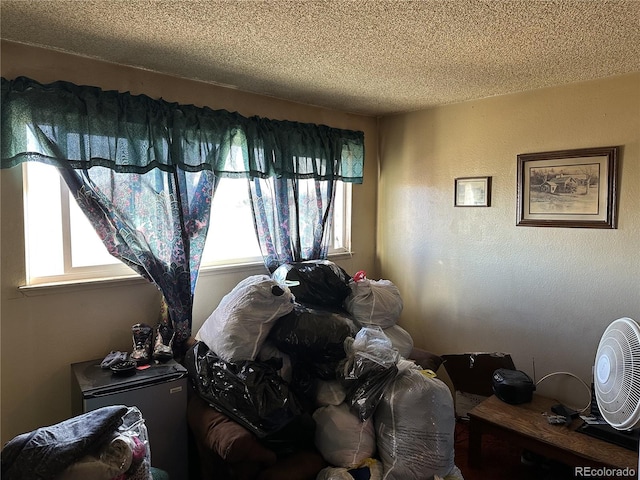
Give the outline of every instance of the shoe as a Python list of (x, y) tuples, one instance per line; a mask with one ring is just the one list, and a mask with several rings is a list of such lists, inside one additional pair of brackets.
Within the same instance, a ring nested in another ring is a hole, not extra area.
[(175, 335), (174, 329), (164, 323), (157, 326), (153, 355), (153, 359), (161, 361), (165, 361), (173, 358), (173, 350), (172, 348)]
[(132, 326), (133, 350), (130, 356), (130, 359), (140, 365), (149, 363), (151, 359), (153, 332), (153, 328), (146, 324), (142, 323), (139, 323)]

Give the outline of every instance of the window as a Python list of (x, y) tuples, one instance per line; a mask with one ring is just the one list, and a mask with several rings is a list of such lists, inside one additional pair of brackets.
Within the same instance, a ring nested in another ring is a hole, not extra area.
[[(28, 162), (23, 165), (24, 171), (25, 236), (27, 261), (27, 284), (32, 285), (53, 282), (105, 278), (134, 275), (134, 271), (109, 254), (87, 219), (78, 206), (54, 167), (35, 162)], [(222, 178), (217, 188), (212, 205), (211, 222), (203, 255), (201, 270), (211, 267), (234, 264), (260, 263), (262, 259), (254, 228), (245, 179)], [(351, 185), (338, 181), (335, 198), (331, 253), (347, 252), (350, 247), (350, 227)]]

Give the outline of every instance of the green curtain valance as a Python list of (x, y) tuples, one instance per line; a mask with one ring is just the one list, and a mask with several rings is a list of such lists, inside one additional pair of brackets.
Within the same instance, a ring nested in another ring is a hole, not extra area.
[(156, 168), (170, 172), (180, 169), (187, 171), (212, 170), (218, 177), (280, 178), (310, 178), (362, 183), (364, 156), (364, 133), (319, 125), (244, 116), (226, 111), (156, 100), (144, 95), (133, 95), (60, 81), (44, 85), (24, 76), (13, 80), (1, 79), (1, 168), (8, 168), (26, 161), (39, 161), (66, 168), (85, 169), (100, 165), (122, 173), (144, 173)]

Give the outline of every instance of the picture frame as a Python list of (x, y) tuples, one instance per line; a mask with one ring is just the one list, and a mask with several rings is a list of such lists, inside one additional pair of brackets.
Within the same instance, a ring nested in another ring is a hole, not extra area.
[(517, 157), (517, 226), (560, 227), (594, 228), (615, 229), (617, 220), (617, 178), (619, 146), (602, 147), (520, 154)]
[(491, 181), (492, 177), (488, 176), (482, 176), (480, 177), (463, 177), (455, 178), (454, 185), (454, 207), (489, 207), (491, 203)]

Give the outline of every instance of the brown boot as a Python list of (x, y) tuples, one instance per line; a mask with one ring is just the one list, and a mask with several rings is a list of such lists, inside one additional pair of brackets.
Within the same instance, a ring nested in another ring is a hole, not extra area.
[(132, 326), (133, 350), (130, 356), (130, 359), (140, 365), (150, 363), (152, 350), (153, 328), (145, 323), (139, 323)]

